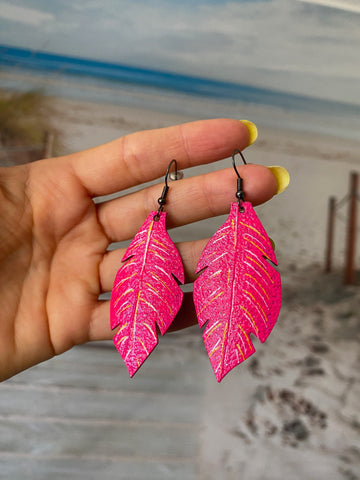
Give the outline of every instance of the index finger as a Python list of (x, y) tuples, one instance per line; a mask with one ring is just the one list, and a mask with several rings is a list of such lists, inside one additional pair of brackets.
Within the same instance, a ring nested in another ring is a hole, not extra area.
[(214, 119), (191, 122), (176, 126), (139, 132), (124, 136), (109, 143), (67, 156), (75, 174), (91, 196), (106, 195), (158, 178), (164, 174), (169, 163), (174, 157), (177, 161), (179, 169), (212, 162), (229, 156), (235, 148), (242, 150), (248, 146), (250, 142), (249, 127), (240, 121), (232, 119)]

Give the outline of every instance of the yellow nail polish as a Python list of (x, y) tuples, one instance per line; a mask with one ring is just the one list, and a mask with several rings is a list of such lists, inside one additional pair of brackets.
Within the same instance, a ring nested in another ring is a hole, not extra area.
[(277, 185), (277, 189), (276, 194), (278, 194), (284, 191), (288, 186), (290, 182), (290, 177), (289, 173), (284, 167), (278, 166), (270, 166), (267, 168), (269, 168), (275, 177), (276, 179)]
[(240, 120), (241, 123), (247, 127), (249, 134), (249, 142), (248, 146), (252, 145), (256, 140), (258, 136), (258, 132), (257, 128), (255, 124), (247, 120)]

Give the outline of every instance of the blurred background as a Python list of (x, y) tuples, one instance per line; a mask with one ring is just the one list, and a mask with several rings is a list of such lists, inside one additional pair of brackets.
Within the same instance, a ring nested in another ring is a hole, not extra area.
[[(166, 126), (202, 118), (227, 117), (252, 120), (259, 128), (259, 139), (245, 154), (249, 163), (286, 166), (292, 179), (288, 190), (256, 210), (274, 242), (283, 280), (283, 305), (278, 323), (264, 346), (255, 340), (257, 352), (217, 385), (197, 327), (163, 337), (158, 348), (131, 381), (127, 377), (127, 371), (110, 342), (84, 345), (0, 384), (0, 478), (47, 478), (196, 479), (359, 479), (360, 466), (360, 361), (359, 226), (357, 209), (360, 189), (353, 181), (360, 169), (360, 0), (197, 0), (177, 2), (166, 0), (95, 0), (48, 2), (41, 0), (0, 1), (0, 166), (9, 166), (85, 149), (135, 131)], [(211, 236), (226, 216), (171, 230), (172, 239), (181, 241)], [(196, 167), (184, 173), (188, 176), (229, 166), (229, 158), (215, 165)], [(349, 265), (349, 240), (354, 251)]]

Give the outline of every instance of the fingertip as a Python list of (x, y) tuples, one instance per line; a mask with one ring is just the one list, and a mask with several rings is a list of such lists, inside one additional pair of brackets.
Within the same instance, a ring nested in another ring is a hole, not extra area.
[[(185, 162), (185, 167), (190, 166), (217, 161), (230, 156), (235, 149), (244, 150), (254, 139), (254, 129), (249, 128), (249, 122), (226, 118), (220, 118), (216, 119), (209, 119), (186, 123), (180, 126), (182, 134), (182, 143), (187, 146), (186, 150), (188, 162)], [(178, 161), (182, 162), (181, 156)]]
[(245, 199), (256, 205), (264, 203), (272, 198), (277, 192), (278, 187), (276, 179), (272, 172), (266, 166), (249, 164), (242, 167), (240, 175), (243, 177), (244, 181)]
[(248, 145), (246, 146), (252, 146), (250, 145), (254, 144), (258, 137), (258, 130), (255, 124), (252, 122), (248, 120), (244, 120), (244, 119), (239, 121), (246, 127), (248, 134)]
[(290, 175), (289, 173), (284, 167), (280, 166), (268, 166), (267, 168), (271, 171), (274, 176), (276, 180), (277, 187), (276, 194), (277, 194), (281, 193), (285, 191), (289, 185), (290, 181)]

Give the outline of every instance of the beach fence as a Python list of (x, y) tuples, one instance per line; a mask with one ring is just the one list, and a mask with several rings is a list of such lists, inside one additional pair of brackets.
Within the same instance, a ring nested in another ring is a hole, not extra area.
[(345, 220), (347, 225), (346, 238), (344, 277), (344, 285), (354, 285), (356, 282), (356, 267), (355, 263), (356, 255), (356, 244), (358, 231), (357, 224), (357, 218), (358, 202), (360, 201), (359, 188), (359, 172), (351, 172), (349, 186), (349, 191), (344, 198), (339, 201), (333, 196), (329, 198), (328, 207), (328, 217), (326, 241), (325, 262), (325, 272), (328, 273), (332, 272), (335, 225), (336, 216), (341, 219), (340, 210), (343, 206), (348, 205), (348, 214)]

